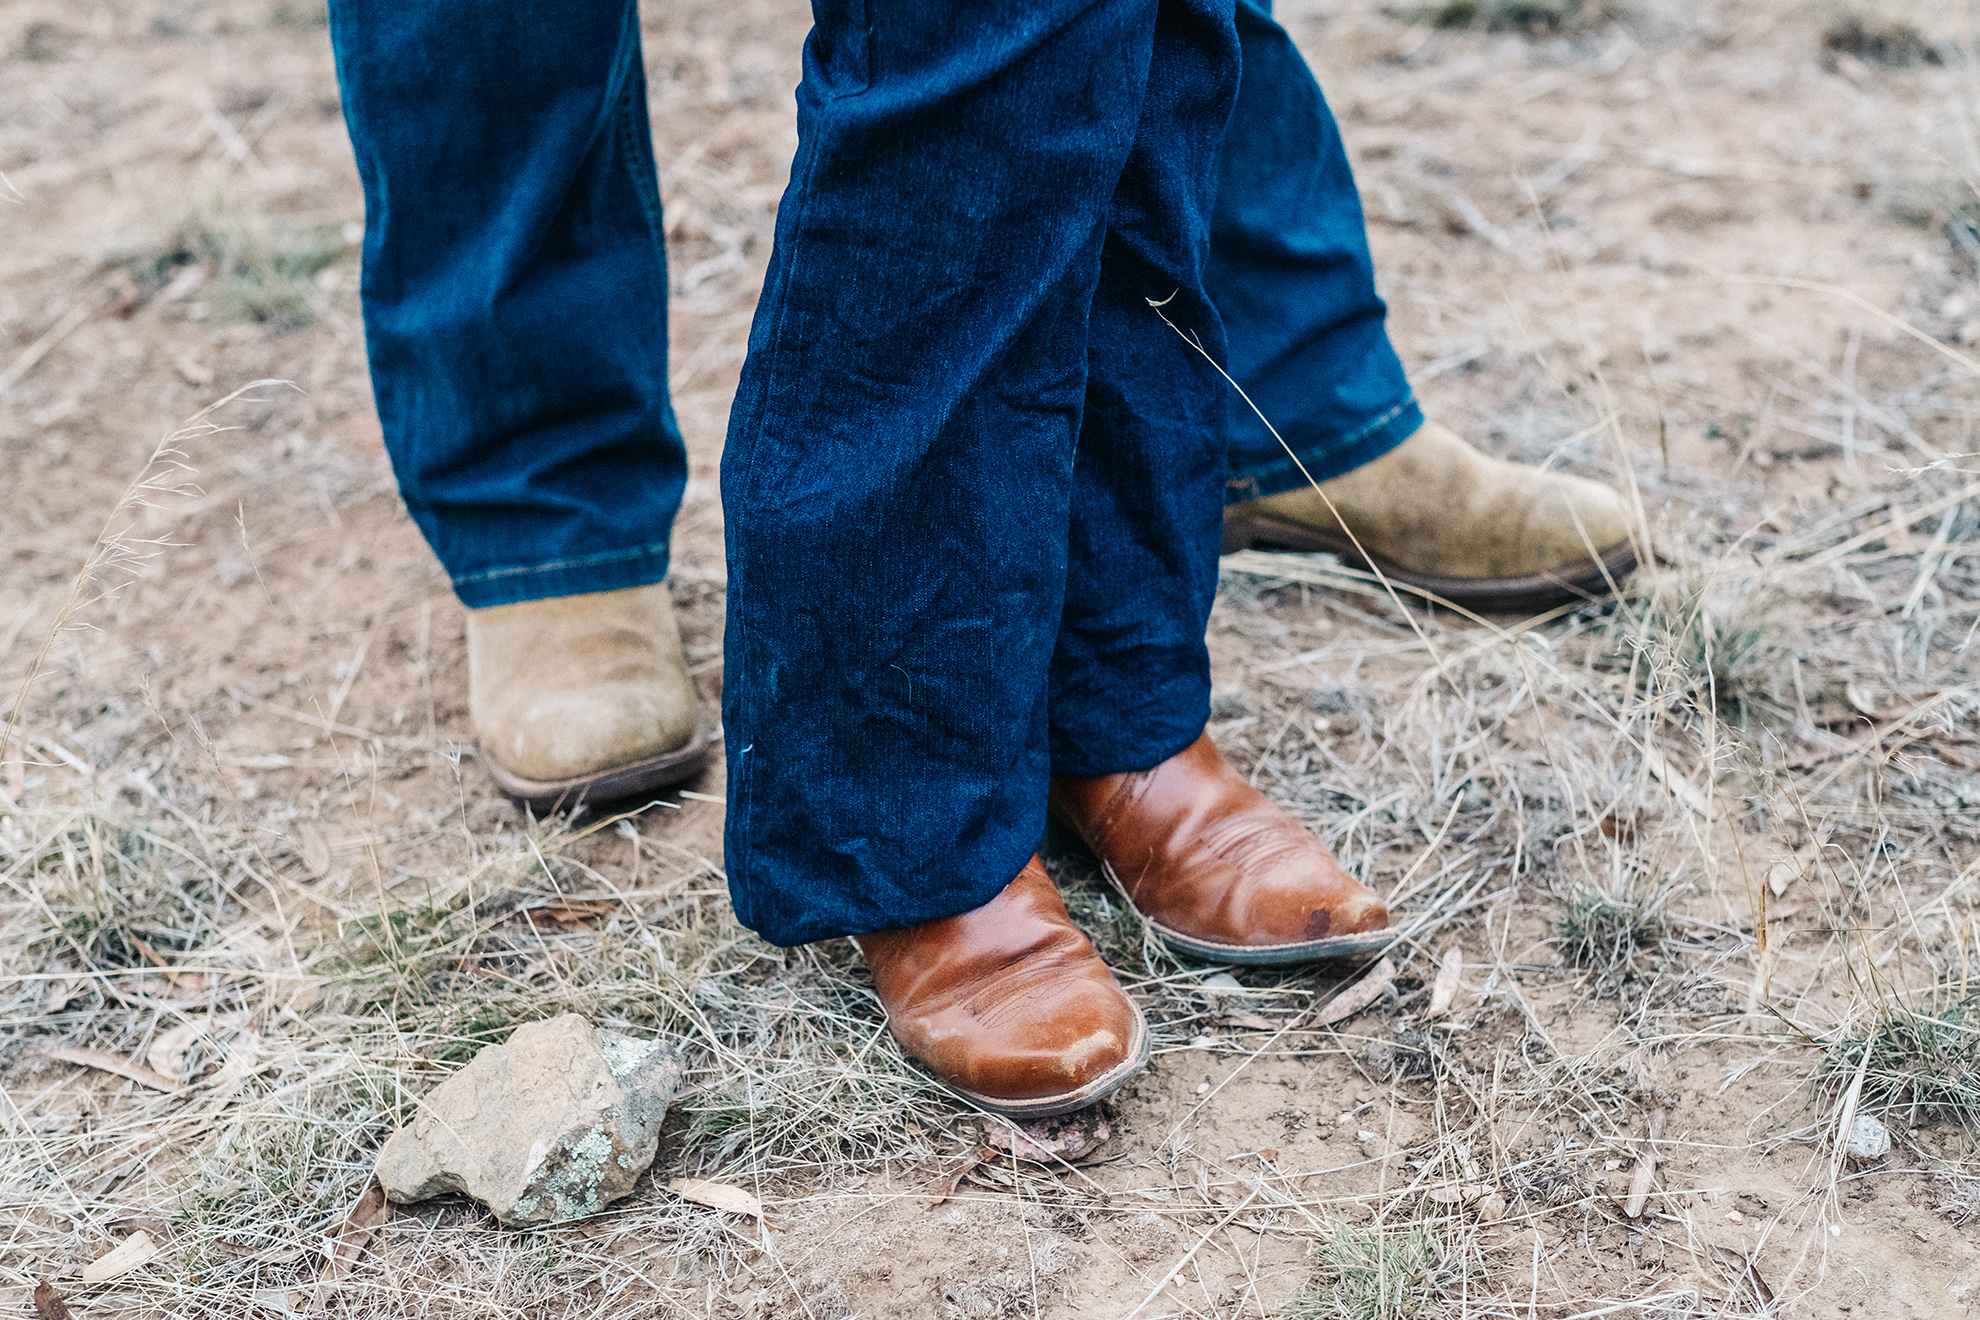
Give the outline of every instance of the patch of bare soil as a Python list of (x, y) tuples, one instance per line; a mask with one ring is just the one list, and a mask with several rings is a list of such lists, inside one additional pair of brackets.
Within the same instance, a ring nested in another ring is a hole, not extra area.
[[(0, 771), (0, 1296), (17, 1313), (225, 1315), (1180, 1316), (1968, 1315), (1980, 1277), (1980, 1036), (1973, 976), (1980, 855), (1976, 388), (1980, 309), (1975, 19), (1964, 5), (1770, 0), (1282, 5), (1337, 109), (1358, 169), (1396, 339), (1433, 414), (1498, 452), (1619, 481), (1638, 495), (1662, 556), (1619, 601), (1515, 625), (1429, 614), (1320, 558), (1233, 556), (1213, 628), (1219, 743), (1387, 895), (1411, 937), (1360, 1012), (1329, 1021), (1337, 980), (1188, 967), (1162, 955), (1076, 849), (1048, 854), (1074, 909), (1151, 1016), (1155, 1064), (1110, 1106), (1111, 1142), (1073, 1165), (1016, 1163), (895, 1051), (849, 946), (778, 952), (734, 925), (720, 879), (720, 773), (628, 820), (526, 821), (492, 790), (468, 746), (462, 613), (397, 501), (370, 404), (356, 294), (360, 205), (319, 6), (300, 0), (7, 1), (0, 21), (0, 692), (10, 704), (52, 636), (21, 716), (25, 760)], [(705, 696), (717, 695), (724, 582), (714, 468), (793, 139), (800, 5), (650, 4), (645, 43), (672, 258), (675, 399), (694, 459), (672, 582)], [(642, 1191), (595, 1221), (505, 1233), (463, 1202), (353, 1218), (376, 1146), (446, 1071), (518, 1023), (565, 1010), (686, 1043), (688, 1087)], [(763, 1198), (764, 1221), (723, 1215), (665, 1190), (682, 1174), (734, 1183)], [(1846, 1139), (1874, 1118), (1890, 1148), (1852, 1156)]]

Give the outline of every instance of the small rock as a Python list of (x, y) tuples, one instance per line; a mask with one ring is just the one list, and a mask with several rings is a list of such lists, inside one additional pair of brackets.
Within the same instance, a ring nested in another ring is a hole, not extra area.
[(1199, 983), (1199, 991), (1214, 1001), (1220, 998), (1230, 996), (1244, 996), (1248, 991), (1228, 972), (1219, 972), (1206, 977)]
[(1858, 1114), (1853, 1121), (1846, 1140), (1846, 1152), (1852, 1157), (1860, 1159), (1876, 1159), (1888, 1154), (1892, 1146), (1892, 1139), (1889, 1129), (1879, 1120), (1872, 1115)]
[(449, 1192), (463, 1192), (488, 1206), (505, 1226), (555, 1223), (590, 1215), (629, 1193), (657, 1153), (660, 1125), (680, 1083), (682, 1068), (677, 1056), (660, 1041), (606, 1036), (578, 1015), (567, 1014), (518, 1028), (503, 1045), (486, 1047), (424, 1100), (415, 1121), (389, 1138), (377, 1159), (377, 1178), (392, 1201), (413, 1202)]

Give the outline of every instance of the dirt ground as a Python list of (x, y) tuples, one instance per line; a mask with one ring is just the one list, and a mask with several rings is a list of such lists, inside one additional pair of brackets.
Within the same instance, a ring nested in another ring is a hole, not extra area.
[[(1618, 603), (1514, 622), (1430, 614), (1321, 558), (1232, 556), (1212, 629), (1219, 744), (1388, 896), (1411, 935), (1369, 1007), (1329, 1023), (1330, 979), (1220, 972), (1165, 959), (1073, 848), (1048, 853), (1072, 906), (1152, 1018), (1154, 1066), (1107, 1107), (1111, 1139), (1073, 1164), (980, 1160), (979, 1126), (895, 1054), (850, 947), (778, 952), (736, 927), (722, 897), (720, 771), (628, 821), (529, 822), (498, 796), (473, 761), (461, 610), (397, 500), (371, 408), (356, 290), (362, 212), (320, 7), (307, 0), (0, 1), (0, 703), (22, 689), (23, 760), (0, 772), (0, 1304), (24, 1316), (45, 1276), (73, 1314), (567, 1316), (1967, 1316), (1980, 1283), (1980, 998), (1969, 987), (1980, 930), (1980, 693), (1969, 652), (1980, 618), (1975, 400), (1980, 391), (1980, 14), (1954, 0), (1281, 4), (1337, 111), (1359, 174), (1393, 334), (1432, 414), (1495, 452), (1617, 481), (1638, 496), (1660, 556)], [(715, 464), (794, 137), (791, 95), (807, 13), (794, 3), (648, 4), (645, 47), (674, 278), (672, 381), (694, 463), (671, 578), (704, 696), (718, 693), (724, 578)], [(641, 1190), (598, 1220), (514, 1234), (452, 1201), (353, 1226), (372, 1151), (444, 1071), (517, 1023), (564, 1009), (683, 1040), (690, 1084)], [(762, 1222), (697, 1207), (667, 1189), (682, 1174), (747, 1186), (767, 1207)], [(148, 1264), (98, 1284), (82, 1268), (140, 1230), (159, 1246)], [(63, 1048), (149, 1063), (151, 1083), (49, 1057)], [(1839, 1142), (1860, 1115), (1884, 1124), (1888, 1153), (1853, 1156)]]

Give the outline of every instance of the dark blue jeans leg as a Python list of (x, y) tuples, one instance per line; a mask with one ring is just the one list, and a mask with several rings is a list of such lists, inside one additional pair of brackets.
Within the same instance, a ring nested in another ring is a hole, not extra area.
[[(1179, 315), (1214, 322), (1199, 288), (1215, 147), (1235, 92), (1236, 48), (1227, 5), (1210, 0), (1031, 0), (993, 7), (914, 0), (820, 0), (799, 94), (800, 144), (733, 417), (722, 473), (730, 571), (724, 712), (729, 760), (728, 877), (741, 920), (780, 945), (912, 924), (978, 907), (1007, 886), (1038, 843), (1052, 764), (1049, 687), (1068, 587), (1076, 466), (1092, 432), (1081, 425), (1090, 397), (1117, 397), (1122, 411), (1175, 402), (1177, 418), (1134, 417), (1139, 443), (1115, 446), (1119, 463), (1169, 442), (1189, 447), (1209, 508), (1216, 509), (1222, 457), (1216, 381), (1145, 305), (1176, 294)], [(1139, 381), (1110, 389), (1088, 377), (1121, 361), (1089, 344), (1100, 301), (1124, 307), (1141, 298)], [(1138, 205), (1115, 208), (1131, 152), (1162, 154)], [(1170, 533), (1129, 524), (1150, 545)]]
[(1377, 458), (1418, 430), (1424, 420), (1384, 328), (1386, 307), (1377, 295), (1361, 204), (1337, 126), (1311, 73), (1287, 33), (1270, 16), (1270, 0), (1236, 0), (1243, 65), (1238, 104), (1224, 139), (1206, 286), (1226, 325), (1230, 372), (1299, 458), (1297, 463), (1242, 399), (1232, 396), (1227, 501), (1240, 502), (1305, 485), (1301, 463), (1314, 480), (1327, 480)]
[(1075, 463), (1065, 600), (1050, 676), (1050, 740), (1053, 773), (1092, 776), (1150, 768), (1195, 742), (1209, 717), (1210, 669), (1205, 633), (1216, 589), (1223, 506), (1227, 385), (1208, 360), (1179, 337), (1184, 332), (1219, 362), (1224, 358), (1223, 328), (1201, 285), (1217, 156), (1189, 130), (1219, 116), (1223, 89), (1211, 75), (1214, 48), (1172, 41), (1150, 79), (1172, 90), (1160, 100), (1152, 97), (1109, 211), (1100, 277), (1089, 315), (1086, 398)]
[(404, 501), (469, 607), (652, 584), (666, 575), (669, 530), (685, 484), (686, 457), (667, 393), (666, 275), (659, 193), (649, 131), (635, 0), (331, 0), (331, 28), (346, 116), (367, 201), (362, 298), (376, 404)]

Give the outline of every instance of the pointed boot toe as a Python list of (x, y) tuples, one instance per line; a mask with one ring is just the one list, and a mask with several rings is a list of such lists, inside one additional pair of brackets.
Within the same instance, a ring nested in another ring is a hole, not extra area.
[(487, 769), (501, 791), (537, 811), (571, 809), (587, 801), (606, 801), (649, 792), (690, 777), (704, 768), (715, 750), (714, 721), (702, 710), (687, 666), (666, 586), (658, 585), (472, 610), (469, 615), (470, 711)]
[(1176, 951), (1205, 960), (1251, 965), (1280, 965), (1372, 957), (1394, 942), (1387, 908), (1378, 896), (1351, 877), (1306, 829), (1245, 782), (1204, 735), (1187, 749), (1150, 770), (1090, 778), (1054, 776), (1050, 802), (1054, 816), (1081, 836), (1158, 937)]
[(1437, 423), (1427, 423), (1394, 450), (1348, 473), (1320, 484), (1232, 506), (1225, 516), (1224, 551), (1252, 548), (1334, 553), (1346, 564), (1375, 572), (1396, 583), (1473, 611), (1521, 614), (1608, 595), (1637, 567), (1633, 522), (1620, 495), (1599, 482), (1491, 458)]
[(1051, 1116), (1087, 1106), (1112, 1092), (1145, 1066), (1150, 1051), (1145, 1019), (1069, 917), (1043, 865), (1034, 857), (1014, 881), (992, 901), (964, 914), (904, 929), (857, 936), (893, 1032), (906, 1049), (955, 1093), (980, 1109), (1016, 1118)]

